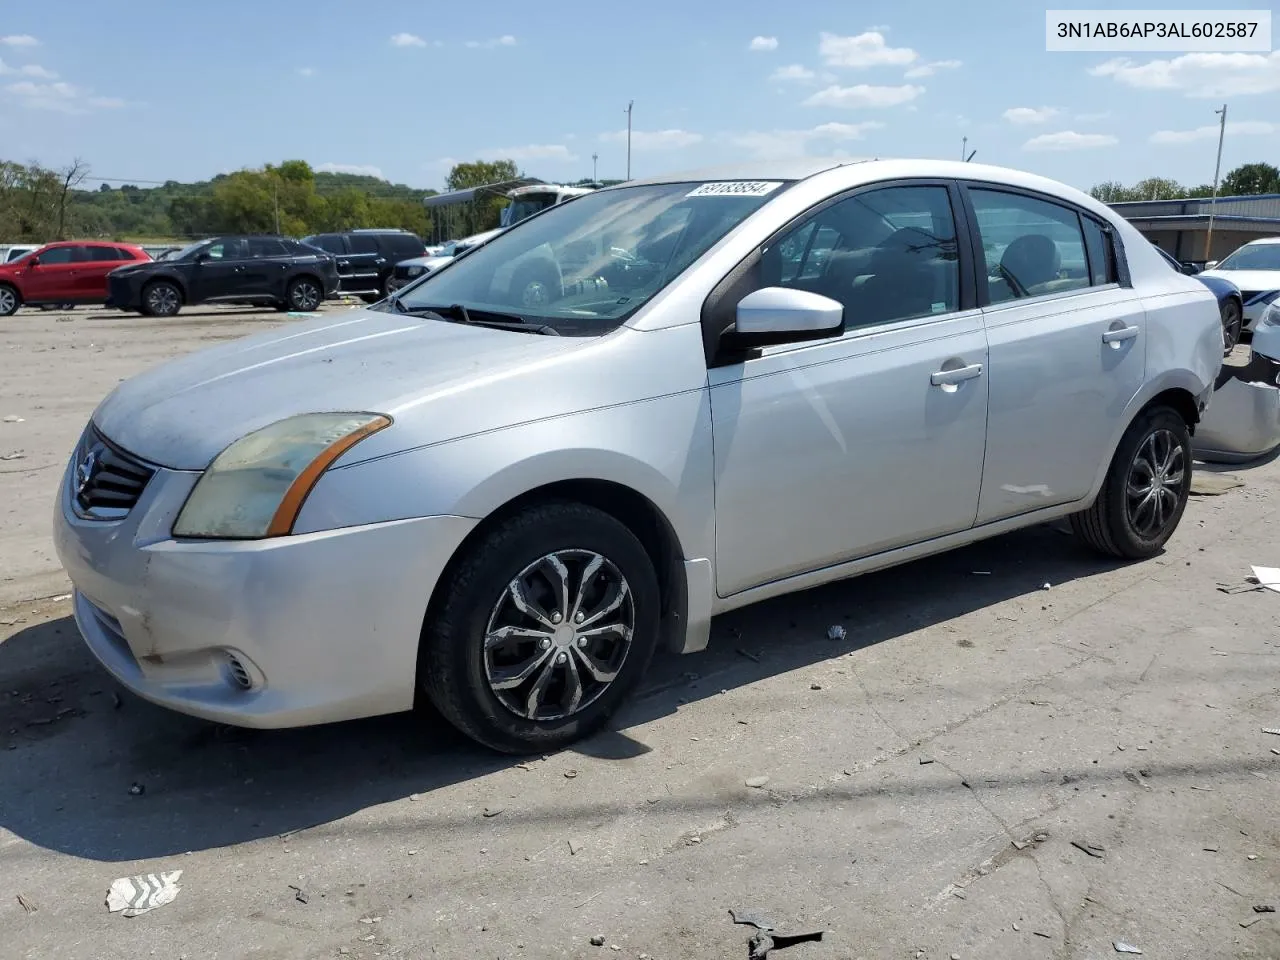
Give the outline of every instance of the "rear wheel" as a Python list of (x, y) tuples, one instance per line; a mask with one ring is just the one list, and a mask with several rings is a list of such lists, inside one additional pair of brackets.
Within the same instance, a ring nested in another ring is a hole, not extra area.
[(1224, 349), (1228, 353), (1240, 342), (1243, 324), (1242, 309), (1239, 303), (1233, 299), (1229, 299), (1221, 306), (1221, 318), (1223, 327)]
[(631, 531), (611, 516), (586, 505), (559, 502), (531, 508), (501, 523), (475, 545), (451, 572), (423, 627), (419, 680), (436, 709), (464, 733), (491, 748), (508, 753), (539, 752), (557, 748), (597, 731), (640, 681), (654, 652), (659, 633), (659, 593), (654, 569), (646, 551)]
[(1091, 507), (1069, 518), (1074, 532), (1094, 549), (1105, 554), (1126, 559), (1143, 559), (1158, 553), (1176, 529), (1188, 500), (1192, 471), (1192, 456), (1189, 430), (1181, 415), (1170, 407), (1161, 405), (1148, 408), (1131, 424), (1121, 440), (1099, 495)]
[(22, 300), (21, 296), (15, 288), (6, 284), (0, 284), (0, 317), (5, 316), (9, 316), (16, 312), (22, 304)]
[(286, 296), (287, 302), (290, 309), (301, 312), (309, 312), (315, 310), (320, 304), (323, 298), (323, 294), (318, 284), (312, 279), (308, 277), (300, 277), (291, 282), (288, 288)]
[(142, 293), (142, 305), (144, 314), (155, 317), (168, 317), (176, 315), (179, 311), (182, 304), (182, 295), (178, 288), (173, 284), (167, 281), (155, 281), (145, 287)]

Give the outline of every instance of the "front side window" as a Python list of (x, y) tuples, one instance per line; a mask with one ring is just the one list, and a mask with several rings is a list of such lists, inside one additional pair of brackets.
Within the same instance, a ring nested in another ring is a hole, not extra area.
[(584, 195), (504, 232), (402, 293), (390, 308), (413, 311), (460, 306), (515, 315), (569, 334), (592, 335), (613, 329), (678, 276), (723, 237), (785, 187), (784, 181), (719, 183), (693, 182), (622, 187)]
[(1214, 270), (1257, 270), (1280, 271), (1280, 243), (1269, 243), (1265, 244), (1249, 244), (1238, 249), (1215, 266)]
[(969, 193), (977, 221), (986, 268), (989, 301), (993, 304), (1087, 288), (1091, 284), (1090, 271), (1079, 215), (1071, 208), (1024, 195), (993, 190), (970, 188)]
[(904, 186), (864, 191), (830, 205), (762, 250), (759, 285), (790, 287), (821, 294), (845, 305), (846, 328), (871, 326), (959, 310), (959, 265), (955, 221), (947, 188), (940, 186)]
[(114, 262), (118, 260), (116, 248), (100, 246), (90, 246), (83, 248), (86, 252), (85, 259), (90, 262), (99, 262), (110, 261)]
[(244, 239), (229, 238), (217, 241), (202, 251), (212, 260), (226, 261), (244, 259), (246, 252)]
[(73, 262), (75, 247), (65, 246), (61, 247), (50, 248), (38, 254), (41, 265), (66, 264)]

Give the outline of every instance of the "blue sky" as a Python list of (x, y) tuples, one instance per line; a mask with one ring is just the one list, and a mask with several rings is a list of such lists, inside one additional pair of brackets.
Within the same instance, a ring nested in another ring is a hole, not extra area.
[[(1045, 52), (1044, 6), (1017, 0), (989, 0), (980, 6), (943, 0), (883, 3), (648, 0), (643, 4), (602, 2), (443, 4), (391, 1), (368, 7), (322, 0), (225, 0), (217, 5), (169, 2), (148, 8), (66, 0), (55, 18), (47, 5), (6, 2), (0, 12), (0, 158), (60, 165), (79, 155), (99, 177), (137, 180), (190, 180), (288, 158), (303, 158), (320, 168), (372, 172), (417, 186), (438, 187), (455, 159), (512, 157), (529, 174), (555, 180), (590, 176), (596, 152), (600, 177), (621, 177), (625, 167), (625, 105), (634, 98), (632, 172), (636, 176), (754, 156), (813, 155), (959, 157), (964, 135), (980, 160), (1040, 172), (1084, 188), (1100, 180), (1168, 176), (1191, 185), (1212, 180), (1218, 106), (1230, 104), (1223, 170), (1252, 159), (1280, 163), (1280, 54), (1105, 54)], [(1232, 0), (1233, 9), (1268, 8), (1258, 0)]]

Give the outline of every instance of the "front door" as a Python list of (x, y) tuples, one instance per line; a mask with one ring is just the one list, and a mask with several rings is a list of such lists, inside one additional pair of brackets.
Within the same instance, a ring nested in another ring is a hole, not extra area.
[(65, 302), (75, 299), (75, 287), (80, 264), (76, 262), (76, 248), (72, 246), (59, 246), (46, 249), (37, 254), (39, 263), (31, 264), (30, 258), (26, 261), (23, 282), (24, 298), (30, 302)]
[(954, 212), (958, 191), (944, 183), (882, 187), (860, 191), (824, 208), (762, 250), (760, 286), (799, 287), (834, 298), (845, 305), (846, 332), (839, 338), (808, 345), (775, 346), (746, 361), (710, 369), (710, 388), (714, 435), (717, 592), (725, 597), (761, 584), (963, 530), (974, 524), (981, 481), (987, 410), (987, 345), (981, 317), (962, 275)]
[(201, 252), (202, 258), (193, 266), (191, 283), (192, 293), (190, 299), (194, 302), (200, 302), (228, 298), (242, 294), (245, 288), (245, 270), (247, 263), (246, 240), (238, 238), (227, 238), (216, 241)]
[(1146, 324), (1144, 307), (1133, 288), (1119, 284), (1112, 240), (1101, 223), (1087, 213), (1033, 194), (973, 185), (967, 188), (985, 261), (978, 277), (990, 349), (989, 428), (978, 523), (984, 523), (1087, 497), (1098, 472), (1111, 455), (1110, 444), (1119, 415), (1141, 387), (1145, 376)]

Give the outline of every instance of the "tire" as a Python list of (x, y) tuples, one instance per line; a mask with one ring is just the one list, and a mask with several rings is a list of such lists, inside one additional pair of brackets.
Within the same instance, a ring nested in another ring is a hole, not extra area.
[[(612, 516), (583, 504), (557, 502), (530, 508), (498, 524), (452, 566), (423, 624), (418, 681), (435, 708), (463, 733), (496, 751), (515, 754), (551, 751), (596, 732), (634, 689), (648, 667), (659, 637), (660, 597), (652, 561), (635, 535)], [(584, 626), (603, 635), (575, 639), (574, 614), (579, 602), (587, 614)], [(558, 560), (567, 588), (559, 596), (549, 588), (559, 578), (551, 558)], [(522, 613), (511, 587), (518, 580), (524, 609), (541, 611), (535, 615)], [(578, 706), (574, 708), (570, 671), (580, 679)], [(629, 647), (623, 631), (609, 628), (620, 624), (632, 626)], [(505, 642), (485, 643), (495, 633), (508, 633)], [(585, 593), (581, 593), (583, 575), (594, 568)], [(543, 696), (530, 711), (540, 685)], [(505, 687), (495, 686), (505, 670)]]
[(1229, 298), (1221, 307), (1221, 317), (1223, 326), (1224, 346), (1224, 353), (1230, 353), (1240, 341), (1243, 328), (1242, 306), (1234, 299)]
[(171, 317), (178, 313), (182, 305), (183, 300), (181, 292), (176, 285), (168, 281), (161, 280), (150, 283), (144, 287), (141, 295), (142, 305), (142, 311), (145, 315), (155, 317)]
[(7, 284), (0, 284), (0, 317), (6, 317), (15, 313), (21, 306), (23, 302), (21, 295), (16, 288)]
[[(1093, 549), (1107, 555), (1130, 560), (1145, 559), (1158, 553), (1176, 529), (1188, 500), (1192, 474), (1192, 454), (1189, 428), (1180, 414), (1169, 406), (1157, 405), (1144, 410), (1127, 429), (1119, 444), (1098, 497), (1090, 508), (1069, 517), (1074, 533)], [(1149, 491), (1144, 499), (1140, 490), (1155, 491), (1153, 501)]]
[(288, 309), (300, 312), (311, 312), (317, 309), (324, 299), (322, 288), (316, 280), (307, 276), (296, 278), (290, 282), (286, 292), (286, 298)]

